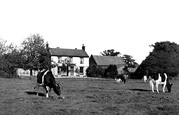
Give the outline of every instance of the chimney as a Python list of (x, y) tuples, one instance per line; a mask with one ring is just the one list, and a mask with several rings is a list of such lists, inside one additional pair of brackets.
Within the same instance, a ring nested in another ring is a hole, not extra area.
[(49, 49), (49, 45), (47, 41), (46, 46), (47, 51)]
[(51, 59), (50, 50), (48, 42), (46, 44), (46, 49), (48, 53), (47, 56), (48, 57), (47, 60), (48, 68), (50, 71), (51, 67)]
[(82, 45), (82, 50), (86, 51), (85, 50), (85, 47), (83, 43)]

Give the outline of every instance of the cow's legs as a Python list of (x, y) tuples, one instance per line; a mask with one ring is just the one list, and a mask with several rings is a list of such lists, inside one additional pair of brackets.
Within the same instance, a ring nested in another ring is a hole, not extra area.
[(152, 92), (154, 92), (154, 85), (152, 80), (150, 80), (149, 83), (152, 89)]
[(39, 84), (38, 84), (34, 87), (34, 91), (36, 88), (36, 93), (38, 94), (36, 94), (38, 97), (39, 89)]
[(158, 88), (159, 84), (157, 83), (156, 82), (156, 87), (157, 93), (159, 93), (159, 89)]
[(39, 96), (39, 85), (37, 83), (37, 94), (35, 95)]
[(50, 88), (51, 87), (46, 86), (46, 97), (49, 98)]
[(163, 86), (163, 92), (165, 93), (166, 82)]

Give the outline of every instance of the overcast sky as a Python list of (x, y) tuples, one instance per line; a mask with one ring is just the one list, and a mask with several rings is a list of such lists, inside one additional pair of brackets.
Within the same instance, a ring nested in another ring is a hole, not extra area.
[(80, 49), (83, 43), (86, 47), (86, 50), (89, 56), (92, 54), (95, 55), (100, 55), (100, 51), (101, 52), (108, 49), (113, 49), (120, 52), (122, 54), (126, 54), (131, 55), (139, 64), (148, 55), (152, 48), (149, 47), (149, 45), (162, 41), (170, 41), (179, 44), (179, 0), (0, 0), (0, 38), (14, 44), (19, 45), (26, 38), (31, 35), (37, 33), (44, 37), (45, 42), (48, 42), (50, 47), (72, 48), (76, 48)]

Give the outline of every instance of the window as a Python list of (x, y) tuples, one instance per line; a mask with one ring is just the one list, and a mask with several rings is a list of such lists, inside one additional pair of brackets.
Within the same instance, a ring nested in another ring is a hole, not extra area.
[(84, 64), (84, 58), (80, 58), (80, 64)]
[(61, 69), (62, 68), (58, 67), (58, 71), (57, 71), (59, 75), (61, 73)]
[(58, 57), (58, 63), (61, 63), (62, 61), (62, 57)]
[(80, 67), (80, 73), (83, 73), (83, 68), (85, 67)]
[(71, 64), (72, 62), (73, 64), (73, 58), (71, 57), (69, 59)]

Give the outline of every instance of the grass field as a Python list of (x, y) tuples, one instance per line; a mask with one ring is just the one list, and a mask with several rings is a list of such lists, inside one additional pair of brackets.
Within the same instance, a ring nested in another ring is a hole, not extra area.
[[(157, 94), (158, 93), (152, 93), (148, 83), (145, 83), (141, 80), (128, 80), (126, 84), (113, 82), (115, 80), (93, 79), (84, 78), (86, 79), (75, 78), (66, 79), (66, 78), (56, 79), (57, 83), (61, 83), (62, 94), (66, 99), (58, 99), (52, 90), (51, 94), (52, 98), (48, 99), (43, 95), (37, 96), (33, 88), (36, 83), (36, 79), (12, 79), (0, 78), (0, 98), (0, 115), (179, 115), (179, 80), (172, 80), (173, 88), (171, 93), (162, 93), (162, 89), (163, 88), (159, 87), (161, 93)], [(42, 87), (40, 92), (43, 93)]]

